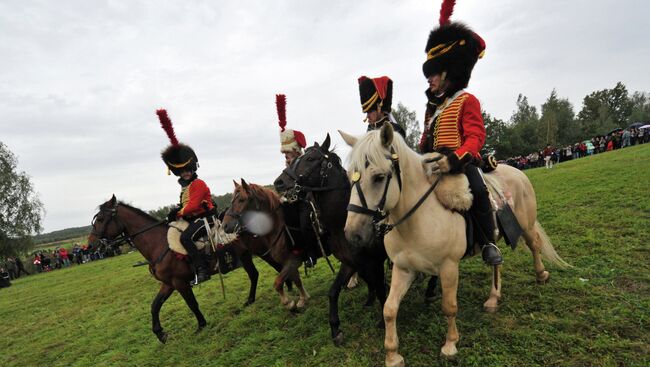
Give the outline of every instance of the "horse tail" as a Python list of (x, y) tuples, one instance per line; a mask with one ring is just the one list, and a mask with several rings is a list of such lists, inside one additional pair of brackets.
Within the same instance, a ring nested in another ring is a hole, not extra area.
[(540, 242), (540, 250), (543, 258), (562, 268), (568, 268), (573, 266), (562, 259), (556, 251), (546, 233), (540, 223), (537, 220), (535, 223), (535, 230), (539, 236)]

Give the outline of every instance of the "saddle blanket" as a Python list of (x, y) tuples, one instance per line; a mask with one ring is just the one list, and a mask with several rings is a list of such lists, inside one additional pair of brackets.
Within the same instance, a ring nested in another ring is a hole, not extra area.
[[(175, 252), (183, 255), (187, 255), (187, 251), (182, 244), (180, 239), (182, 231), (183, 231), (188, 227), (190, 223), (182, 219), (169, 223), (169, 227), (167, 235), (167, 239), (170, 249)], [(237, 238), (237, 234), (231, 234), (225, 233), (219, 220), (215, 219), (214, 224), (211, 228), (209, 233), (213, 236), (213, 242), (217, 245), (219, 244), (224, 245), (233, 241)], [(211, 243), (208, 237), (204, 237), (194, 242), (198, 249), (202, 250)]]

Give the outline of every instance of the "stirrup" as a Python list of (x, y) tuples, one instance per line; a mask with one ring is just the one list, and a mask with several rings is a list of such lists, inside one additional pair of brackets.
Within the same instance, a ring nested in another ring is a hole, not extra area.
[(305, 267), (309, 268), (313, 268), (315, 266), (316, 262), (311, 256), (308, 256), (306, 260), (304, 262)]
[[(490, 242), (481, 247), (481, 254), (483, 261), (489, 265), (501, 265), (503, 262), (503, 258), (502, 254), (500, 250), (493, 242)], [(498, 258), (494, 259), (493, 258), (493, 262), (490, 262), (484, 257), (486, 249), (492, 247), (497, 250)]]

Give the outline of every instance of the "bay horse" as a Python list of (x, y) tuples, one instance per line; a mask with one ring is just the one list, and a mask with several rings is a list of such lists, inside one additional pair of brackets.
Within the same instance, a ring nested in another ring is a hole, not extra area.
[[(233, 192), (230, 208), (226, 211), (223, 221), (223, 227), (226, 233), (237, 233), (242, 244), (250, 252), (266, 260), (279, 264), (279, 273), (274, 282), (274, 289), (279, 293), (281, 304), (290, 310), (302, 309), (305, 305), (309, 295), (303, 286), (298, 269), (302, 263), (300, 256), (290, 248), (290, 235), (285, 225), (284, 216), (278, 195), (274, 191), (256, 184), (250, 184), (241, 178), (241, 184), (233, 181), (235, 187)], [(253, 223), (247, 222), (246, 218), (249, 213), (259, 214), (256, 220), (268, 222), (269, 226), (267, 233), (251, 232), (249, 226), (260, 223)], [(289, 298), (284, 291), (284, 283), (291, 284), (287, 281), (292, 282), (298, 289), (300, 294), (297, 302)]]
[[(330, 137), (329, 133), (321, 145), (317, 143), (306, 149), (304, 154), (293, 161), (274, 182), (276, 190), (292, 200), (300, 200), (318, 209), (319, 221), (324, 230), (322, 242), (342, 264), (328, 292), (329, 302), (329, 321), (332, 341), (339, 347), (343, 342), (343, 333), (340, 328), (341, 322), (339, 316), (339, 296), (344, 285), (346, 285), (355, 272), (368, 284), (368, 298), (365, 306), (370, 306), (376, 297), (381, 308), (386, 300), (386, 284), (384, 274), (384, 261), (388, 258), (381, 241), (367, 248), (357, 249), (350, 247), (343, 231), (347, 214), (347, 207), (350, 196), (350, 184), (345, 170), (338, 155), (330, 149)], [(300, 215), (309, 215), (307, 212)]]
[[(165, 343), (168, 336), (161, 325), (159, 317), (160, 310), (164, 303), (175, 290), (179, 292), (197, 319), (198, 325), (197, 332), (204, 328), (207, 324), (189, 283), (194, 277), (194, 273), (189, 263), (176, 257), (170, 249), (167, 240), (168, 227), (165, 221), (160, 221), (139, 209), (118, 201), (114, 194), (112, 198), (99, 206), (99, 211), (94, 217), (92, 223), (92, 229), (88, 239), (89, 243), (101, 242), (117, 244), (126, 241), (133, 245), (148, 262), (150, 273), (161, 282), (160, 290), (151, 304), (152, 330), (160, 342)], [(235, 253), (239, 256), (251, 282), (248, 298), (244, 306), (251, 304), (255, 301), (257, 283), (259, 274), (253, 263), (251, 252), (237, 240), (232, 242)], [(279, 272), (280, 265), (269, 259), (264, 259)], [(216, 273), (214, 259), (210, 265), (211, 275)]]
[[(438, 180), (431, 183), (423, 168), (422, 157), (410, 149), (399, 135), (395, 134), (389, 123), (379, 130), (370, 132), (359, 139), (340, 131), (343, 138), (352, 148), (349, 158), (350, 179), (353, 185), (349, 206), (366, 209), (350, 211), (347, 217), (345, 233), (352, 246), (361, 248), (371, 246), (373, 234), (382, 225), (389, 231), (385, 235), (385, 248), (393, 264), (389, 295), (384, 306), (386, 366), (404, 366), (404, 359), (398, 352), (398, 342), (396, 322), (399, 305), (414, 279), (417, 272), (439, 275), (442, 287), (442, 310), (448, 321), (446, 339), (441, 351), (442, 357), (453, 357), (457, 352), (456, 344), (459, 339), (456, 323), (459, 264), (467, 250), (466, 226), (463, 216), (442, 206), (435, 195), (429, 195)], [(529, 180), (521, 171), (506, 165), (499, 165), (494, 172), (485, 175), (488, 185), (495, 181), (499, 184), (523, 231), (524, 238), (532, 253), (537, 282), (543, 283), (550, 278), (541, 260), (540, 253), (549, 261), (562, 267), (569, 266), (557, 253), (537, 220), (535, 192)], [(496, 311), (501, 294), (499, 267), (496, 267), (488, 300), (484, 304), (485, 311)]]

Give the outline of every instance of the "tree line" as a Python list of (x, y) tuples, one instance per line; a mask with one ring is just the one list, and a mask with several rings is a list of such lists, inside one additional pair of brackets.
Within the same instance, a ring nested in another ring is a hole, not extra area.
[[(520, 93), (517, 99), (515, 110), (509, 120), (505, 121), (493, 116), (486, 111), (482, 111), (487, 133), (484, 152), (494, 154), (497, 159), (505, 159), (509, 157), (528, 154), (548, 145), (563, 146), (606, 134), (616, 128), (624, 128), (635, 122), (650, 123), (650, 94), (643, 92), (635, 92), (630, 95), (625, 85), (619, 81), (613, 88), (595, 91), (585, 96), (583, 100), (581, 109), (576, 115), (574, 107), (567, 98), (560, 97), (554, 88), (539, 110), (530, 104), (527, 97)], [(392, 111), (394, 117), (407, 133), (407, 144), (416, 151), (420, 135), (420, 124), (417, 120), (415, 113), (399, 103), (397, 108)]]

